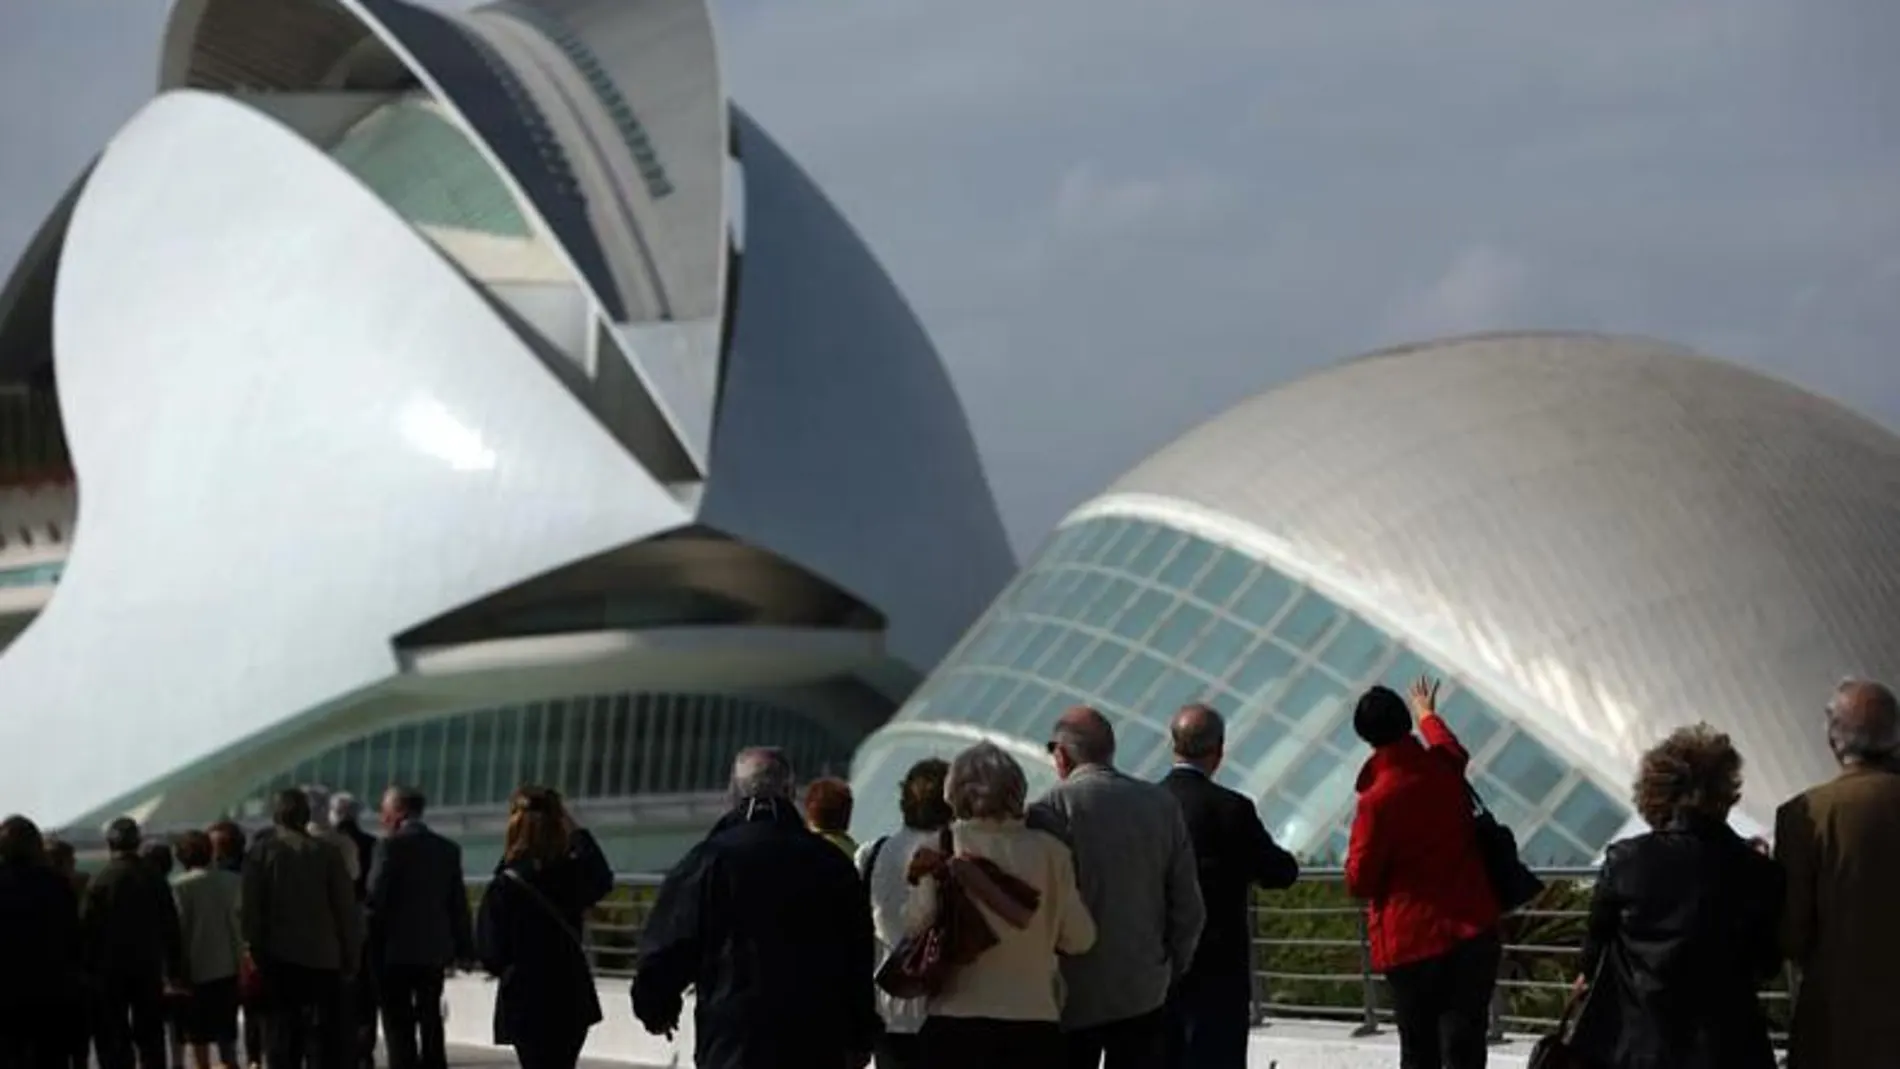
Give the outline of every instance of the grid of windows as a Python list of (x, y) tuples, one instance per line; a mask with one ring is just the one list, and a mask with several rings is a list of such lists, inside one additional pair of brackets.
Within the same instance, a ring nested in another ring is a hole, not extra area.
[(238, 813), (266, 812), (271, 794), (286, 787), (318, 783), (372, 800), (392, 783), (416, 784), (435, 807), (500, 805), (523, 782), (552, 786), (574, 799), (595, 799), (724, 790), (734, 752), (747, 745), (776, 745), (785, 749), (802, 776), (841, 774), (848, 766), (855, 739), (839, 737), (800, 713), (747, 698), (716, 694), (622, 694), (582, 696), (475, 711), (380, 731), (331, 748), (259, 782), (233, 806)]
[(390, 104), (359, 123), (330, 150), (333, 157), (401, 215), (412, 223), (467, 230), (523, 239), (533, 236), (511, 193), (461, 129), (419, 97)]
[(63, 572), (65, 562), (61, 561), (8, 569), (0, 569), (0, 587), (35, 587), (56, 584)]
[(1544, 864), (1580, 864), (1594, 856), (1626, 821), (1628, 809), (1508, 718), (1386, 633), (1325, 597), (1241, 552), (1146, 519), (1110, 516), (1062, 528), (887, 728), (860, 751), (856, 776), (867, 797), (890, 792), (912, 759), (959, 749), (961, 739), (930, 736), (931, 722), (971, 724), (1038, 743), (1063, 707), (1084, 703), (1100, 709), (1116, 726), (1120, 767), (1151, 779), (1165, 772), (1171, 757), (1166, 720), (1185, 702), (1205, 700), (1228, 715), (1229, 741), (1219, 780), (1257, 799), (1264, 820), (1279, 841), (1311, 858), (1338, 859), (1355, 803), (1354, 781), (1367, 752), (1351, 727), (1351, 709), (1359, 691), (1376, 682), (1402, 689), (1421, 673), (1444, 677), (1441, 713), (1473, 753), (1473, 784), (1519, 836), (1527, 861)]

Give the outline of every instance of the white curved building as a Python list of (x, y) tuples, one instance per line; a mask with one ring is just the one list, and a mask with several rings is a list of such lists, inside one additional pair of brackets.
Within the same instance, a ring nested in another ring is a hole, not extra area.
[(954, 641), (1014, 567), (960, 404), (926, 335), (868, 250), (790, 159), (724, 97), (705, 0), (509, 0), (451, 14), (393, 0), (178, 0), (163, 45), (160, 94), (111, 141), (47, 222), (0, 297), (0, 410), (12, 430), (0, 436), (0, 638), (0, 665), (0, 808), (82, 826), (124, 811), (163, 824), (223, 813), (278, 784), (315, 780), (360, 791), (413, 780), (449, 808), (493, 806), (520, 780), (552, 781), (580, 799), (691, 798), (717, 788), (733, 746), (776, 740), (811, 768), (842, 764)]
[[(886, 797), (911, 762), (989, 736), (1012, 744), (1044, 780), (1052, 776), (1041, 748), (1054, 717), (1067, 704), (1093, 703), (1116, 723), (1123, 768), (1153, 778), (1168, 768), (1167, 719), (1185, 701), (1208, 700), (1230, 717), (1226, 782), (1254, 796), (1275, 837), (1312, 857), (1340, 857), (1364, 749), (1350, 726), (1351, 701), (1373, 681), (1401, 686), (1423, 671), (1448, 678), (1443, 712), (1475, 753), (1474, 779), (1536, 862), (1586, 862), (1630, 820), (1629, 785), (1638, 755), (1671, 728), (1703, 718), (1733, 735), (1748, 761), (1742, 823), (1766, 826), (1780, 800), (1832, 774), (1820, 712), (1842, 676), (1900, 679), (1900, 438), (1842, 406), (1752, 372), (1653, 342), (1585, 335), (1523, 334), (1467, 338), (1376, 353), (1252, 398), (1169, 445), (1070, 517), (899, 715), (863, 746), (853, 769), (861, 799)], [(889, 808), (859, 802), (867, 832)]]

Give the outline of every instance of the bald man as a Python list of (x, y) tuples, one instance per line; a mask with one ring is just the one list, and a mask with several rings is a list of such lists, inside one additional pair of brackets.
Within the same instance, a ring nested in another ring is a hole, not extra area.
[(1251, 1018), (1253, 967), (1248, 907), (1253, 888), (1284, 889), (1298, 880), (1298, 862), (1271, 839), (1250, 799), (1213, 781), (1224, 755), (1224, 720), (1208, 705), (1194, 704), (1181, 708), (1170, 725), (1175, 766), (1161, 782), (1182, 808), (1194, 852), (1207, 919), (1194, 961), (1169, 996), (1172, 1033), (1170, 1064), (1178, 1069), (1245, 1069)]
[(1067, 994), (1062, 1013), (1067, 1069), (1095, 1069), (1106, 1056), (1110, 1069), (1159, 1069), (1167, 1063), (1169, 1034), (1166, 1000), (1171, 987), (1192, 964), (1205, 916), (1191, 843), (1179, 803), (1161, 786), (1132, 778), (1114, 768), (1115, 734), (1111, 723), (1098, 710), (1077, 706), (1060, 715), (1046, 746), (1061, 782), (1033, 807), (1032, 823), (1063, 836), (1072, 844), (1081, 892), (1099, 932), (1093, 950), (1062, 962)]
[(1826, 710), (1826, 737), (1843, 770), (1836, 778), (1785, 803), (1777, 813), (1774, 849), (1788, 879), (1783, 946), (1800, 974), (1790, 1040), (1790, 1069), (1878, 1069), (1895, 1065), (1900, 1048), (1900, 898), (1900, 706), (1891, 690), (1875, 682), (1856, 680), (1841, 684)]

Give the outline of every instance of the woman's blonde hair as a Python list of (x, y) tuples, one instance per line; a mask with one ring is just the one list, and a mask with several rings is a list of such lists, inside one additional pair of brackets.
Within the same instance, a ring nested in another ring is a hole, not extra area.
[(548, 863), (566, 856), (570, 850), (568, 817), (561, 795), (551, 788), (524, 784), (511, 795), (502, 859), (507, 863), (526, 862), (533, 864)]

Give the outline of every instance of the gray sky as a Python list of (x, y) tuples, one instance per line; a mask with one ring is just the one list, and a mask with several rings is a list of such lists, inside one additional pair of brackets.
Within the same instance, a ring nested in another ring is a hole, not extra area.
[[(1394, 341), (1507, 326), (1591, 328), (1654, 335), (1770, 370), (1897, 424), (1900, 407), (1900, 70), (1885, 62), (1900, 41), (1900, 4), (1887, 0), (1066, 0), (716, 0), (732, 92), (799, 158), (864, 233), (930, 327), (963, 393), (1017, 545), (1028, 549), (1060, 515), (1177, 433), (1250, 394), (1341, 357)], [(10, 263), (66, 181), (150, 88), (164, 4), (155, 0), (0, 0), (0, 259)]]

